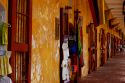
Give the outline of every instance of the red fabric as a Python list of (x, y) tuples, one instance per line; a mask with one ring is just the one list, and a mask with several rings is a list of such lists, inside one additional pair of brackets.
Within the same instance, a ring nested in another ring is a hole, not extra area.
[[(84, 64), (83, 53), (83, 52), (83, 50), (80, 56), (79, 63), (79, 64), (81, 68)], [(80, 29), (80, 39), (82, 46), (82, 51), (83, 49), (83, 35), (82, 26)]]

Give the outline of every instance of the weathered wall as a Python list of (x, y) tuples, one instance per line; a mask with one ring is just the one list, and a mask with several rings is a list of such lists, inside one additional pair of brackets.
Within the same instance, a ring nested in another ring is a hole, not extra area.
[[(32, 42), (33, 40), (32, 47), (32, 77), (31, 79), (32, 83), (51, 83), (51, 82), (55, 83), (59, 83), (59, 49), (59, 41), (55, 40), (55, 24), (54, 26), (55, 17), (59, 17), (59, 8), (62, 7), (69, 5), (71, 4), (67, 1), (69, 0), (33, 0), (33, 17), (32, 21), (33, 23)], [(78, 8), (81, 12), (81, 16), (83, 16), (83, 31), (84, 41), (83, 39), (84, 46), (83, 44), (84, 50), (83, 48), (85, 66), (82, 69), (82, 76), (86, 76), (88, 73), (88, 36), (86, 32), (86, 25), (90, 23), (91, 17), (90, 11), (89, 10), (89, 6), (87, 0), (72, 0), (72, 15), (75, 8)], [(73, 22), (73, 19), (69, 20)]]
[(32, 18), (32, 51), (32, 67), (31, 71), (32, 71), (31, 79), (31, 83), (51, 83), (51, 82), (55, 83), (59, 83), (59, 41), (55, 40), (55, 21), (55, 17), (59, 17), (59, 9), (60, 3), (59, 5), (59, 0), (33, 0), (33, 4)]

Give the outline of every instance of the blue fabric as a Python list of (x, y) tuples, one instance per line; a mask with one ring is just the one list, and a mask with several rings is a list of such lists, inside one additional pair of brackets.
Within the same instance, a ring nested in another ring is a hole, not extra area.
[(77, 51), (77, 45), (75, 43), (70, 49), (70, 53), (73, 54), (75, 54)]

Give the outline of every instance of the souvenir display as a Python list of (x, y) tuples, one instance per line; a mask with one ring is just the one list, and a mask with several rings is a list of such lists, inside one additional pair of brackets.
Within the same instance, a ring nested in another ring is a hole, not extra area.
[(5, 24), (5, 18), (6, 20), (5, 16), (6, 18), (5, 13), (5, 9), (4, 8), (0, 3), (0, 83), (12, 83), (11, 79), (8, 77), (7, 76), (7, 75), (12, 73), (12, 71), (11, 67), (9, 63), (9, 59), (11, 55), (11, 53), (8, 53), (7, 49), (8, 39), (8, 27), (6, 22)]
[(70, 81), (70, 74), (69, 61), (69, 51), (68, 44), (68, 40), (65, 40), (63, 43), (62, 47), (63, 51), (63, 55), (62, 68), (62, 79), (65, 81), (63, 82), (67, 81), (66, 82)]

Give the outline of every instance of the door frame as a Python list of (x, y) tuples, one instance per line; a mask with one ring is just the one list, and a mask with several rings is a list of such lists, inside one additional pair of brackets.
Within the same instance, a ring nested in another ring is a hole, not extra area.
[[(10, 77), (12, 78), (12, 82), (13, 81), (16, 79), (15, 76), (16, 71), (13, 70), (14, 67), (14, 69), (16, 68), (14, 64), (17, 63), (13, 60), (15, 60), (15, 56), (14, 58), (15, 53), (13, 51), (15, 50), (14, 45), (15, 47), (15, 40), (16, 34), (15, 36), (16, 31), (15, 27), (17, 26), (16, 23), (16, 10), (17, 12), (16, 7), (17, 2), (16, 1), (18, 0), (8, 0), (8, 23), (11, 24), (11, 28), (8, 28), (8, 50), (11, 51), (12, 51), (12, 52), (11, 56), (10, 61), (12, 68), (12, 73)], [(17, 48), (22, 50), (24, 49), (28, 49), (28, 62), (27, 60), (28, 68), (27, 79), (28, 83), (31, 83), (31, 57), (32, 43), (32, 0), (27, 0), (29, 5), (27, 6), (28, 10), (28, 18), (27, 16), (28, 21), (27, 22), (28, 30), (27, 34), (28, 32), (28, 46), (27, 48), (25, 47), (21, 47), (20, 45), (20, 48)]]
[[(97, 29), (94, 27), (94, 24), (92, 24), (90, 23), (87, 28), (88, 28), (88, 44), (89, 44), (88, 52), (89, 52), (89, 73), (91, 73), (92, 71), (95, 71), (97, 67)], [(93, 57), (92, 56), (93, 53), (92, 53), (92, 50), (91, 50), (92, 49), (91, 47), (93, 40), (94, 40), (95, 45), (94, 46), (95, 48), (94, 48), (95, 60), (94, 63), (92, 61), (93, 60)], [(93, 35), (94, 34), (93, 38), (92, 37), (91, 35)], [(93, 27), (90, 26), (93, 25)], [(94, 29), (94, 31), (92, 29)], [(92, 66), (94, 66), (94, 68)], [(92, 34), (92, 33), (94, 33)], [(94, 38), (94, 39), (93, 39)]]

